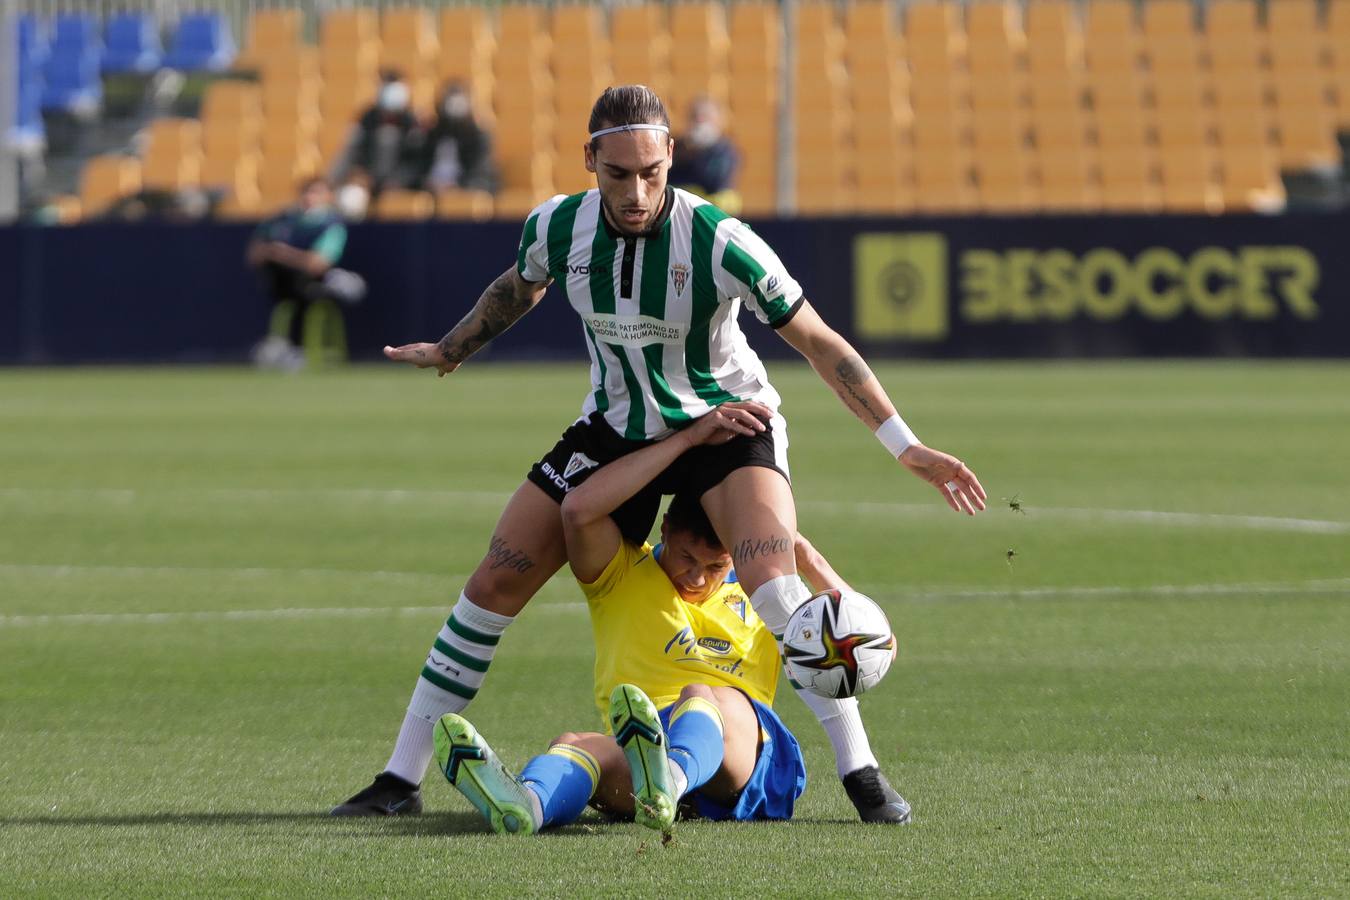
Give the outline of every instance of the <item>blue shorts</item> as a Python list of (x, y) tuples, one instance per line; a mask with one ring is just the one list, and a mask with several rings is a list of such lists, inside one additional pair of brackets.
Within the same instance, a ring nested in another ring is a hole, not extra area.
[[(750, 700), (760, 723), (762, 741), (755, 767), (747, 783), (741, 791), (734, 806), (729, 807), (704, 797), (699, 791), (689, 796), (700, 816), (710, 820), (731, 820), (740, 821), (786, 819), (791, 817), (796, 799), (803, 793), (806, 785), (806, 772), (803, 757), (797, 740), (771, 708), (757, 701)], [(669, 728), (669, 717), (677, 704), (670, 704), (659, 712), (663, 728)]]

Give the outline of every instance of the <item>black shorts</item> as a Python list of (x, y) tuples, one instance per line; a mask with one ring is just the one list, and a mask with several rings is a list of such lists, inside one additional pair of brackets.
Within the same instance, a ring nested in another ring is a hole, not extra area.
[[(739, 436), (722, 445), (697, 447), (687, 452), (660, 475), (611, 514), (625, 539), (638, 543), (648, 540), (663, 495), (691, 492), (700, 497), (737, 469), (754, 466), (770, 468), (788, 478), (786, 429), (782, 416), (775, 416), (766, 431), (752, 436)], [(567, 428), (558, 442), (528, 473), (528, 479), (560, 504), (568, 492), (581, 484), (600, 467), (654, 442), (625, 439), (612, 429), (598, 411), (577, 422)]]

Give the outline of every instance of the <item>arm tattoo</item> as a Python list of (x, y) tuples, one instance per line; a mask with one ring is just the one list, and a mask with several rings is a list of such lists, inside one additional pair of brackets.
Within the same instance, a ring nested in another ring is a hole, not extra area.
[(872, 380), (874, 376), (864, 361), (857, 354), (843, 358), (837, 365), (835, 371), (837, 385), (835, 390), (846, 404), (859, 408), (867, 414), (878, 427), (886, 420), (869, 402), (867, 398), (858, 393), (854, 388)]
[(521, 299), (516, 296), (512, 272), (508, 271), (494, 280), (484, 292), (470, 312), (447, 334), (438, 343), (438, 348), (445, 361), (452, 364), (461, 363), (487, 343), (506, 330), (533, 307), (532, 299)]

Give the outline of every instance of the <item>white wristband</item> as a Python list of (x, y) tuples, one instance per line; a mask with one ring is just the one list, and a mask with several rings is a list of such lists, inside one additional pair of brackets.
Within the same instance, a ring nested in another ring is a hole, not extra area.
[(911, 446), (919, 443), (918, 439), (898, 413), (881, 424), (874, 433), (877, 438), (892, 456), (896, 459)]

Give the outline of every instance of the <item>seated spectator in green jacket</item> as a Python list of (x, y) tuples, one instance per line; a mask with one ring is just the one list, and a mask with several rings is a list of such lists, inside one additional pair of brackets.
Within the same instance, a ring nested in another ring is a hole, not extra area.
[(273, 304), (270, 332), (255, 350), (255, 361), (261, 365), (295, 369), (303, 365), (302, 343), (304, 320), (311, 304), (321, 300), (337, 300), (348, 303), (360, 301), (366, 288), (360, 277), (335, 267), (346, 246), (347, 229), (333, 207), (333, 192), (325, 178), (311, 178), (302, 186), (298, 202), (276, 216), (260, 223), (247, 248), (247, 263), (257, 271)]

